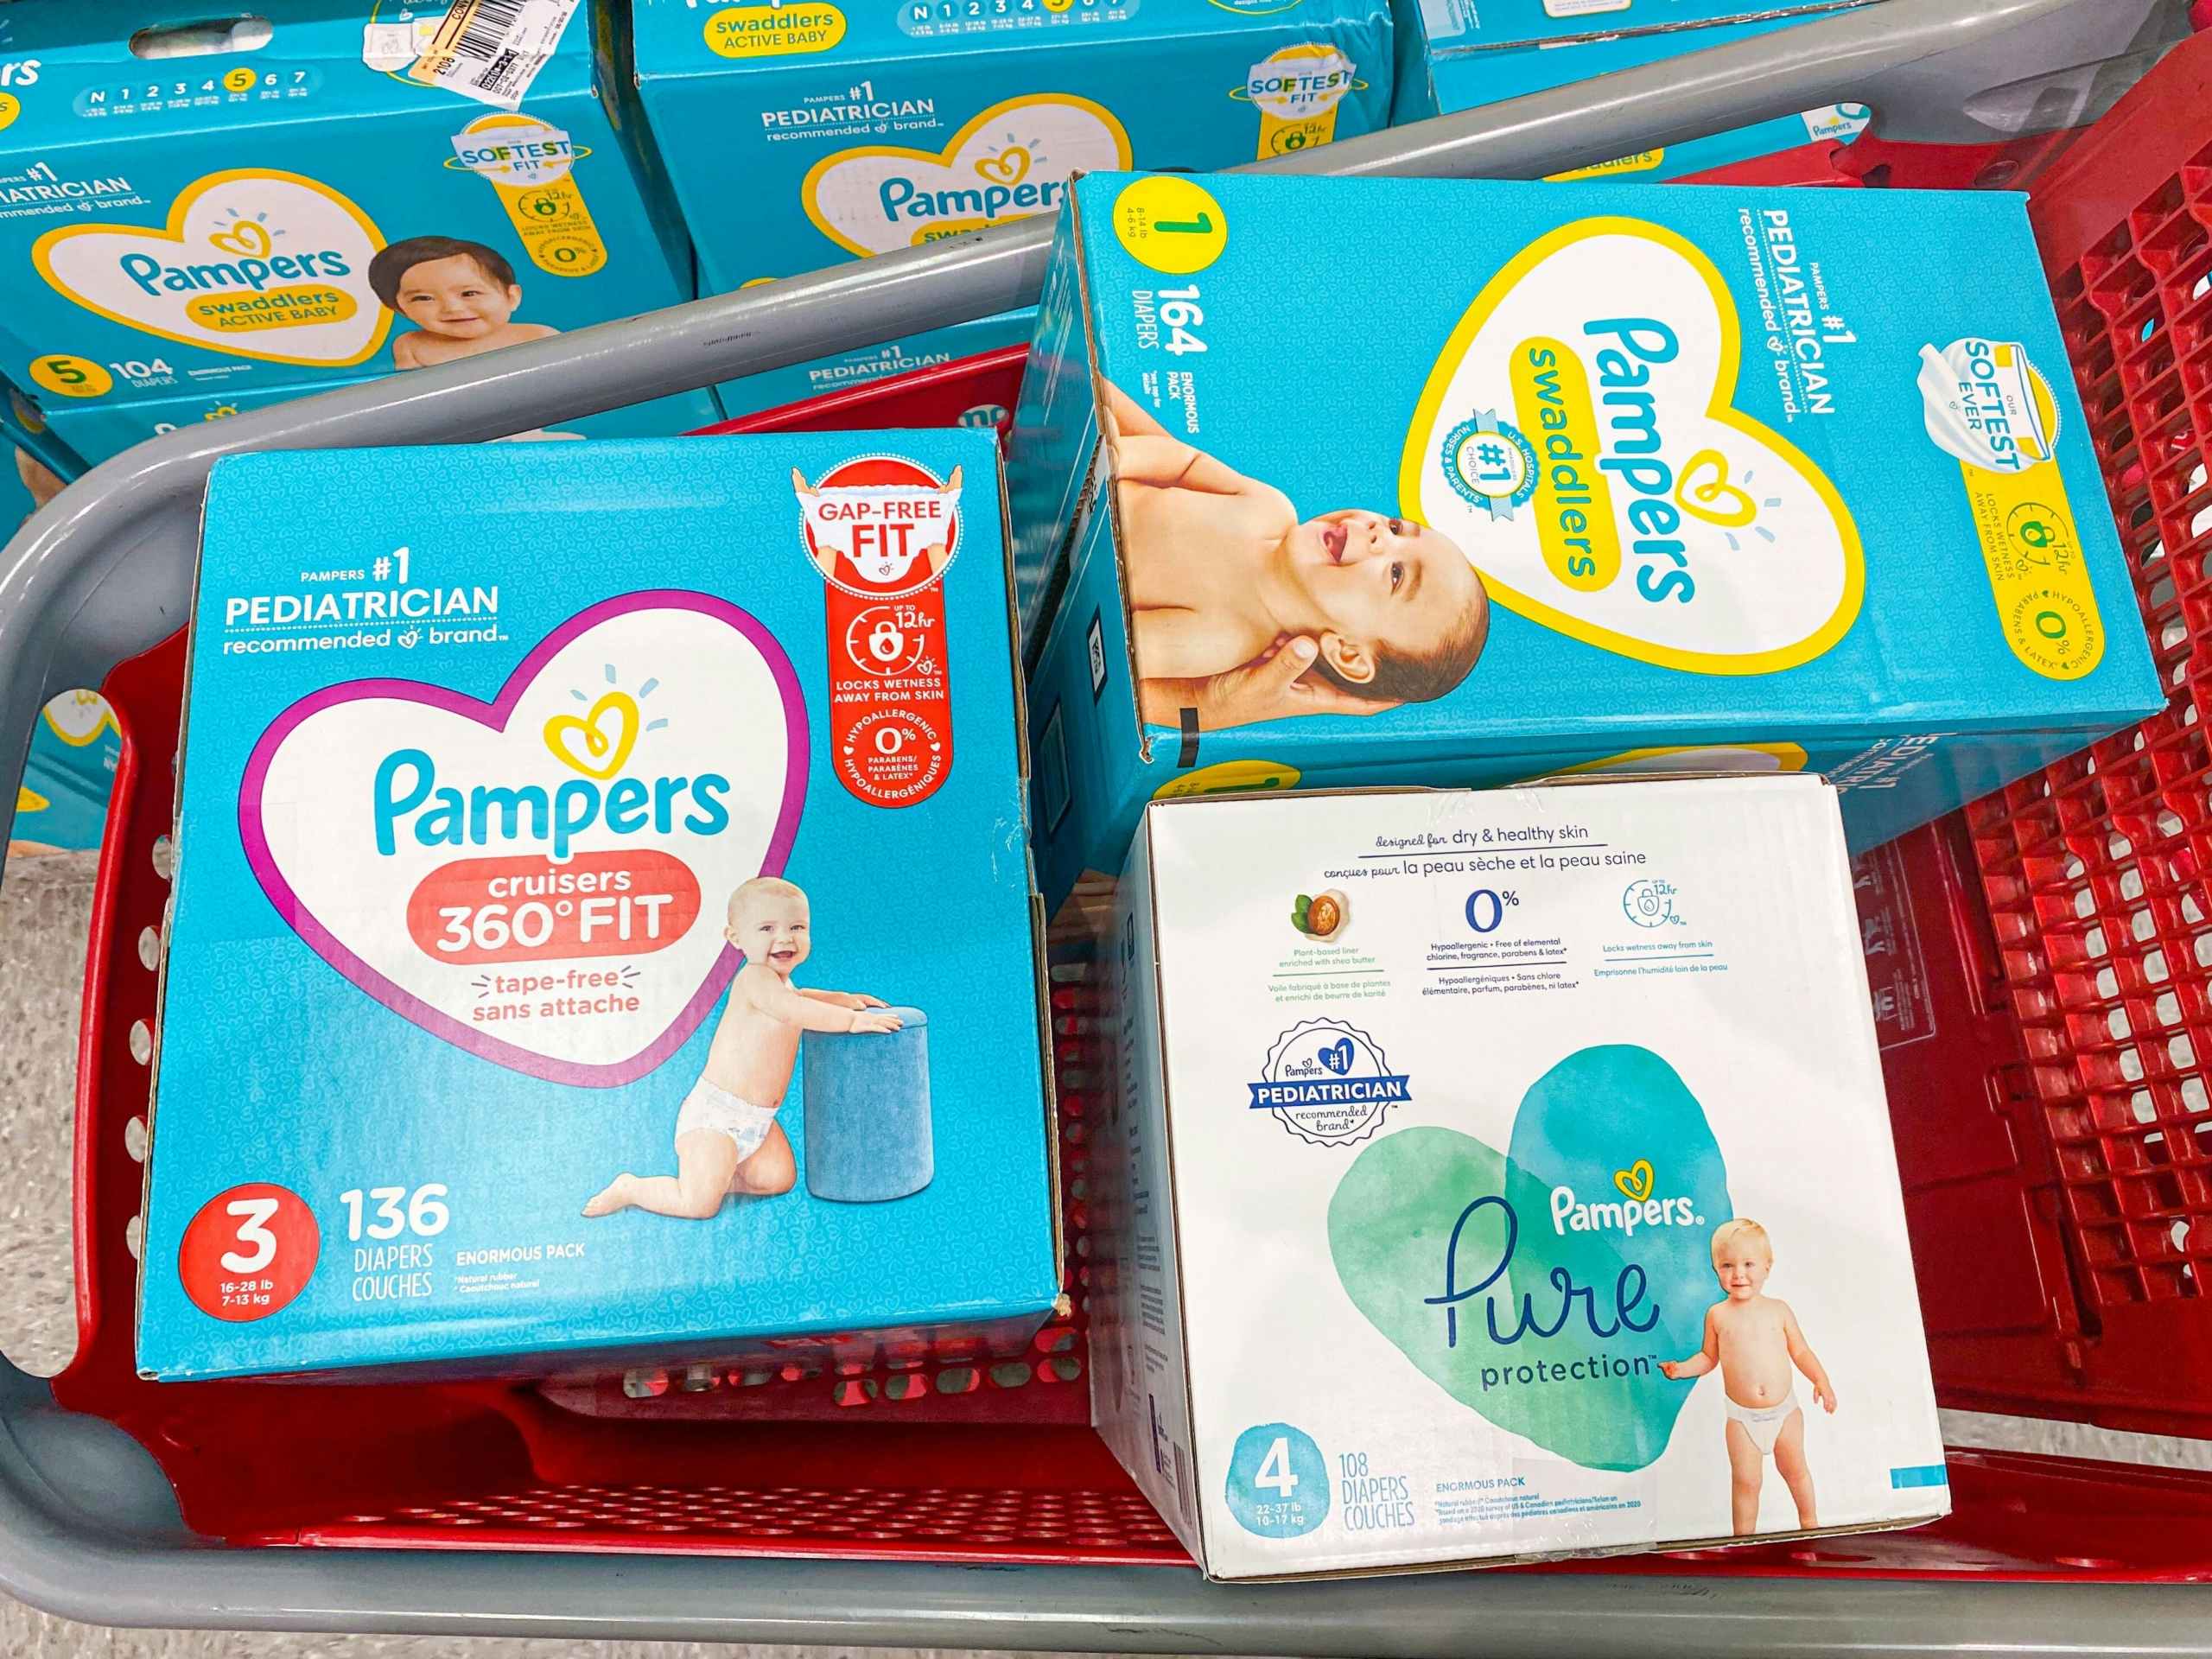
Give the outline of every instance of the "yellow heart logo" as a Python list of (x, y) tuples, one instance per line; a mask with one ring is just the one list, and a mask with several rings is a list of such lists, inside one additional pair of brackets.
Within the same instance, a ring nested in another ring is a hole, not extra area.
[(209, 244), (219, 251), (249, 258), (266, 258), (271, 251), (272, 243), (268, 232), (257, 222), (242, 219), (227, 231), (213, 232), (208, 238)]
[(1065, 181), (1072, 173), (1129, 169), (1134, 156), (1126, 130), (1108, 108), (1090, 99), (1060, 92), (1012, 98), (986, 108), (957, 130), (939, 152), (890, 145), (861, 145), (825, 156), (810, 168), (801, 186), (802, 206), (815, 227), (847, 252), (864, 257), (1059, 207)]
[[(1837, 645), (1853, 627), (1864, 598), (1864, 555), (1855, 522), (1831, 480), (1788, 439), (1737, 404), (1764, 409), (1763, 376), (1744, 372), (1742, 320), (1727, 280), (1709, 254), (1668, 226), (1623, 215), (1574, 220), (1529, 244), (1486, 283), (1460, 319), (1431, 371), (1406, 434), (1399, 478), (1401, 511), (1464, 550), (1494, 602), (1540, 626), (1609, 652), (1672, 670), (1716, 675), (1773, 674), (1807, 664)], [(1634, 315), (1624, 315), (1620, 273), (1636, 272)]]
[(1620, 1192), (1633, 1202), (1643, 1203), (1649, 1198), (1653, 1189), (1655, 1176), (1653, 1166), (1648, 1159), (1640, 1159), (1627, 1169), (1615, 1171), (1613, 1177), (1614, 1184)]
[(1750, 526), (1757, 518), (1757, 505), (1747, 493), (1729, 482), (1726, 459), (1716, 451), (1707, 448), (1691, 456), (1678, 475), (1674, 499), (1683, 510), (1700, 520), (1726, 529)]
[(555, 757), (588, 778), (604, 782), (618, 774), (629, 757), (639, 734), (640, 717), (637, 702), (626, 692), (611, 691), (601, 696), (584, 716), (556, 715), (547, 721), (543, 734), (546, 746)]
[(999, 156), (980, 157), (973, 162), (975, 172), (987, 180), (1007, 185), (1018, 184), (1029, 172), (1032, 158), (1027, 149), (1016, 146), (1001, 152)]
[(383, 233), (355, 202), (310, 177), (278, 169), (242, 168), (207, 174), (184, 188), (174, 200), (164, 226), (78, 223), (48, 231), (32, 245), (32, 261), (40, 276), (64, 297), (108, 321), (156, 338), (232, 357), (316, 368), (343, 368), (365, 363), (383, 347), (393, 319), (365, 285), (368, 263), (384, 245)]

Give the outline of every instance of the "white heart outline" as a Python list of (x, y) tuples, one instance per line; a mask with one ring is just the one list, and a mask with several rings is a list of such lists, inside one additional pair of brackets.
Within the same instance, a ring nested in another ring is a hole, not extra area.
[(1488, 282), (1454, 326), (1429, 373), (1409, 423), (1400, 467), (1399, 494), (1406, 515), (1434, 528), (1440, 524), (1426, 507), (1421, 487), (1452, 379), (1491, 317), (1524, 278), (1548, 258), (1578, 242), (1611, 235), (1643, 238), (1667, 249), (1694, 270), (1711, 296), (1719, 328), (1718, 362), (1704, 416), (1763, 447), (1798, 474), (1819, 498), (1835, 524), (1844, 567), (1838, 605), (1821, 626), (1792, 644), (1761, 651), (1726, 653), (1671, 646), (1616, 631), (1559, 609), (1498, 578), (1471, 552), (1489, 595), (1507, 608), (1556, 632), (1618, 656), (1679, 671), (1732, 677), (1773, 673), (1800, 666), (1826, 652), (1849, 632), (1864, 601), (1865, 556), (1854, 518), (1826, 474), (1779, 434), (1735, 407), (1732, 400), (1740, 372), (1741, 325), (1735, 302), (1717, 267), (1701, 249), (1669, 227), (1624, 215), (1586, 218), (1560, 226), (1526, 246)]
[(760, 861), (760, 874), (781, 874), (796, 839), (809, 784), (811, 728), (796, 670), (772, 632), (755, 617), (724, 599), (685, 589), (646, 589), (614, 596), (588, 607), (551, 630), (521, 659), (489, 700), (419, 682), (385, 677), (340, 682), (301, 697), (265, 728), (249, 758), (237, 798), (240, 842), (250, 869), (273, 907), (313, 951), (354, 987), (421, 1029), (480, 1058), (530, 1076), (586, 1087), (618, 1087), (647, 1075), (679, 1050), (715, 1007), (738, 967), (738, 953), (725, 945), (696, 991), (646, 1046), (620, 1062), (596, 1064), (548, 1055), (472, 1028), (406, 988), (352, 949), (312, 912), (285, 874), (263, 822), (264, 784), (285, 741), (316, 714), (340, 702), (388, 699), (418, 703), (460, 716), (504, 735), (525, 695), (563, 649), (604, 622), (633, 612), (667, 607), (693, 611), (725, 623), (757, 652), (777, 686), (785, 718), (785, 772), (774, 829)]
[[(222, 339), (181, 334), (109, 308), (81, 293), (52, 268), (52, 249), (86, 235), (146, 240), (188, 251), (194, 245), (187, 238), (188, 220), (204, 196), (227, 185), (272, 181), (301, 188), (327, 200), (353, 219), (365, 234), (371, 257), (385, 246), (384, 234), (362, 208), (344, 194), (306, 175), (274, 168), (248, 168), (207, 174), (182, 188), (173, 200), (163, 227), (99, 223), (67, 226), (43, 233), (32, 246), (32, 260), (40, 277), (64, 298), (119, 326), (181, 345), (253, 360), (315, 368), (346, 368), (365, 362), (383, 349), (393, 322), (393, 314), (372, 295), (366, 297), (378, 319), (363, 348), (347, 357), (304, 357), (247, 350)], [(365, 283), (366, 260), (354, 275)]]

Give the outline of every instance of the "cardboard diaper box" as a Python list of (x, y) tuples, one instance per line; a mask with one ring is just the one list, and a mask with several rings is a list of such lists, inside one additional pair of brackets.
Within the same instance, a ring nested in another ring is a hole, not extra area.
[[(681, 302), (694, 296), (689, 252), (624, 91), (627, 39), (605, 8), (588, 13), (574, 0), (463, 0), (398, 10), (363, 0), (272, 0), (245, 15), (194, 23), (139, 0), (0, 7), (0, 270), (11, 302), (0, 322), (0, 370), (37, 397), (58, 440), (92, 464), (166, 424), (438, 363)], [(579, 435), (674, 435), (717, 418), (710, 393), (699, 392), (575, 424)]]
[[(1398, 74), (1393, 108), (1394, 124), (1454, 113), (1783, 29), (1870, 1), (1816, 0), (1802, 4), (1746, 4), (1744, 0), (1396, 0)], [(1820, 143), (1848, 143), (1872, 123), (1867, 106), (1845, 102), (1635, 153), (1556, 175), (1560, 179), (1629, 175), (1648, 181), (1668, 180)]]
[(1119, 887), (1107, 948), (1118, 1088), (1091, 1138), (1092, 1414), (1109, 1446), (1211, 1577), (1237, 1580), (1488, 1564), (1910, 1526), (1948, 1513), (1949, 1495), (1835, 795), (1816, 779), (1630, 780), (1478, 793), (1403, 791), (1164, 803), (1149, 809)]
[(121, 749), (120, 734), (111, 707), (97, 692), (74, 690), (51, 698), (42, 709), (27, 756), (5, 850), (9, 856), (92, 851), (100, 846)]
[(1225, 791), (1413, 784), (1489, 786), (1563, 772), (1618, 769), (1816, 771), (1836, 783), (1854, 846), (1881, 842), (2145, 716), (2163, 700), (2021, 200), (1980, 194), (1103, 174), (1081, 179), (1062, 222), (1010, 449), (1019, 589), (1030, 654), (1041, 882), (1055, 906), (1084, 871), (1116, 871), (1147, 800)]
[[(153, 1379), (346, 1371), (524, 1372), (767, 1355), (868, 1365), (893, 1341), (973, 1356), (1025, 1343), (1060, 1295), (1052, 1152), (1001, 492), (992, 435), (951, 430), (255, 454), (219, 461), (211, 478), (191, 631), (173, 906), (162, 981), (137, 1358)], [(918, 928), (919, 894), (946, 912)]]
[[(1230, 166), (1384, 128), (1390, 108), (1393, 45), (1389, 0), (899, 0), (863, 9), (824, 0), (721, 5), (695, 0), (632, 0), (639, 95), (700, 257), (702, 288), (717, 294), (1057, 209), (1073, 172), (1135, 166), (1205, 168)], [(1028, 339), (1026, 309), (915, 335), (729, 383), (718, 390), (732, 416)]]

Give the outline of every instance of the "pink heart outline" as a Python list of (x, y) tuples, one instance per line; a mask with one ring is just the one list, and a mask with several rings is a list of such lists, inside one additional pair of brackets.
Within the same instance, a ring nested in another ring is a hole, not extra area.
[(314, 917), (285, 880), (270, 850), (262, 823), (262, 795), (267, 772), (284, 740), (311, 715), (340, 703), (381, 697), (414, 702), (467, 718), (504, 734), (516, 704), (548, 662), (566, 645), (603, 620), (637, 611), (658, 608), (692, 610), (728, 624), (756, 647), (770, 669), (783, 702), (787, 732), (786, 778), (775, 827), (762, 858), (760, 874), (781, 874), (796, 836), (806, 791), (810, 738), (806, 708), (795, 671), (772, 633), (757, 618), (724, 601), (685, 589), (643, 590), (595, 603), (550, 632), (514, 669), (490, 703), (450, 690), (404, 679), (364, 679), (330, 686), (309, 694), (284, 711), (265, 731), (250, 756), (239, 793), (238, 827), (249, 865), (278, 915), (321, 957), (359, 989), (418, 1027), (479, 1058), (529, 1076), (576, 1086), (609, 1088), (631, 1083), (657, 1069), (685, 1043), (720, 999), (740, 963), (738, 954), (725, 944), (696, 991), (659, 1036), (635, 1056), (605, 1065), (552, 1058), (469, 1027), (402, 988), (347, 948)]

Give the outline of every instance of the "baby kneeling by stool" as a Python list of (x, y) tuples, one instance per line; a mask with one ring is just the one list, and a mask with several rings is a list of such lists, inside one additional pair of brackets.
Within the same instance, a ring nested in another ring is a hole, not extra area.
[(674, 1138), (678, 1173), (645, 1178), (626, 1171), (586, 1204), (582, 1215), (599, 1217), (633, 1207), (667, 1216), (704, 1220), (719, 1212), (728, 1194), (768, 1198), (789, 1192), (796, 1183), (796, 1164), (790, 1141), (777, 1120), (794, 1070), (802, 1032), (890, 1033), (903, 1023), (880, 999), (865, 995), (794, 987), (789, 977), (810, 952), (810, 907), (804, 891), (788, 880), (763, 875), (740, 884), (728, 899), (725, 938), (746, 959), (733, 982), (702, 1073), (678, 1110)]

